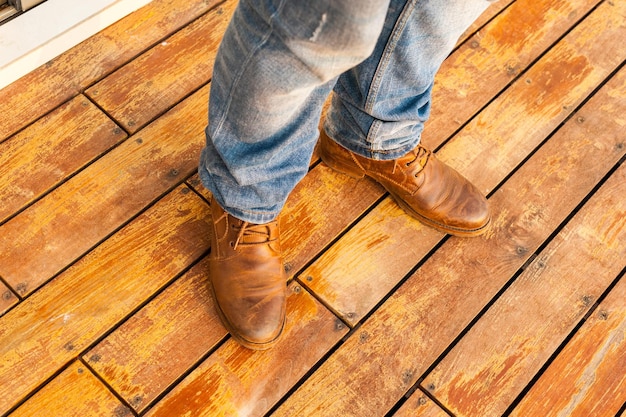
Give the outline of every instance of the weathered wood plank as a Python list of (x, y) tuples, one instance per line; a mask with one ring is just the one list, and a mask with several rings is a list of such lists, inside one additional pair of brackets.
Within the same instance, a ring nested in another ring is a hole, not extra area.
[(262, 416), (335, 344), (344, 336), (348, 328), (295, 282), (290, 287), (290, 294), (287, 307), (288, 313), (283, 339), (271, 351), (255, 352), (240, 346), (231, 338), (153, 408), (146, 415), (151, 417), (162, 416), (180, 416), (187, 415), (212, 417), (219, 415), (227, 416), (231, 415)]
[(31, 417), (52, 416), (65, 417), (114, 416), (118, 417), (131, 416), (130, 410), (125, 406), (80, 362), (75, 362), (15, 411), (8, 416), (13, 417)]
[(3, 393), (0, 397), (0, 414), (7, 411), (90, 345), (197, 259), (207, 250), (209, 244), (207, 219), (210, 215), (206, 204), (186, 187), (179, 187), (47, 285), (0, 318), (0, 383)]
[(15, 293), (10, 289), (2, 282), (0, 280), (0, 317), (10, 308), (20, 301), (19, 300)]
[(127, 137), (126, 133), (115, 124), (84, 96), (77, 96), (23, 131), (0, 144), (0, 224), (17, 211), (47, 192)]
[(310, 171), (300, 184), (291, 193), (280, 218), (281, 240), (285, 242), (283, 253), (290, 277), (303, 267), (329, 244), (383, 194), (384, 190), (379, 185), (367, 180), (354, 181), (345, 175), (336, 172), (321, 163)]
[(85, 88), (130, 60), (155, 43), (214, 7), (221, 0), (193, 0), (182, 2), (175, 0), (152, 0), (149, 4), (112, 25), (56, 58), (6, 87), (0, 90), (0, 141), (1, 141), (81, 92)]
[[(563, 341), (588, 312), (594, 303), (626, 265), (626, 188), (626, 166), (615, 173), (605, 185), (563, 229), (473, 327), (427, 376), (422, 384), (441, 403), (457, 415), (501, 416)], [(552, 195), (557, 200), (569, 199), (568, 193)]]
[(393, 415), (395, 417), (448, 417), (450, 416), (436, 404), (420, 391), (416, 391)]
[(545, 0), (531, 1), (517, 0), (474, 36), (468, 40), (444, 62), (436, 79), (432, 98), (433, 106), (431, 115), (423, 135), (423, 142), (433, 148), (437, 147), (502, 90), (531, 63), (536, 59), (556, 41), (586, 13), (598, 4), (598, 0), (578, 0), (565, 2), (557, 0)]
[[(182, 371), (193, 365), (197, 359), (207, 352), (224, 335), (221, 331), (210, 337), (202, 332), (194, 333), (199, 326), (213, 334), (213, 322), (205, 316), (209, 314), (204, 309), (211, 299), (196, 286), (203, 285), (197, 275), (186, 287), (179, 283), (175, 287), (177, 292), (188, 291), (175, 297), (168, 292), (148, 307), (140, 316), (132, 318), (117, 332), (110, 336), (87, 357), (94, 368), (139, 411), (166, 387), (170, 385)], [(282, 237), (285, 260), (290, 277), (331, 241), (342, 230), (365, 209), (360, 202), (360, 197), (375, 193), (382, 195), (382, 190), (368, 181), (361, 181), (357, 187), (352, 186), (345, 176), (335, 173), (323, 165), (319, 165), (301, 182), (290, 197), (281, 219)], [(153, 310), (169, 318), (165, 324), (155, 320)], [(184, 299), (189, 306), (180, 312), (180, 299)], [(174, 350), (185, 351), (182, 359), (179, 354), (172, 354)], [(205, 340), (202, 344), (196, 341), (198, 337)], [(342, 199), (332, 198), (337, 195), (343, 195)], [(145, 330), (149, 326), (154, 326), (153, 330)], [(191, 300), (188, 294), (195, 294)], [(193, 282), (194, 288), (188, 288)], [(145, 332), (142, 336), (136, 332)], [(176, 362), (167, 366), (172, 360)]]
[(620, 281), (582, 327), (514, 410), (511, 417), (541, 416), (550, 417), (564, 416), (575, 417), (600, 416), (617, 416), (620, 408), (626, 401), (626, 307), (626, 280), (623, 276)]
[[(280, 217), (281, 240), (283, 248), (283, 255), (288, 275), (290, 278), (329, 244), (357, 218), (384, 194), (384, 189), (374, 182), (365, 179), (356, 181), (349, 177), (336, 172), (321, 163), (313, 168), (291, 193)], [(196, 174), (189, 182), (206, 198), (210, 198), (210, 192), (203, 187)]]
[(215, 311), (212, 298), (208, 289), (208, 266), (205, 259), (187, 273), (100, 343), (86, 354), (84, 358), (97, 373), (138, 412), (142, 412), (151, 402), (220, 342), (227, 334)]
[(193, 91), (210, 80), (216, 53), (224, 32), (237, 3), (232, 1), (211, 11), (117, 71), (84, 92), (94, 100), (109, 114), (131, 132), (135, 132)]
[(206, 123), (206, 98), (209, 92), (205, 87), (137, 135), (129, 139), (55, 190), (0, 227), (0, 251), (4, 256), (0, 258), (0, 275), (21, 295), (29, 294), (44, 282), (72, 262), (147, 206), (161, 195), (192, 174), (197, 167), (197, 158), (203, 142), (203, 130)]
[(211, 192), (203, 186), (198, 174), (197, 173), (185, 181), (187, 185), (198, 193), (208, 201), (210, 200), (211, 196)]
[[(569, 111), (584, 100), (626, 58), (626, 46), (612, 46), (613, 54), (604, 53), (614, 39), (626, 36), (626, 29), (618, 23), (624, 18), (617, 7), (604, 4), (552, 49), (528, 71), (525, 77), (516, 82), (438, 152), (438, 157), (458, 170), (485, 192), (492, 189), (569, 115)], [(349, 323), (355, 324), (389, 292), (403, 276), (409, 272), (443, 235), (429, 230), (406, 216), (391, 203), (384, 203), (375, 209), (303, 273), (307, 280), (303, 282), (322, 298)], [(380, 259), (394, 259), (384, 264)]]
[[(626, 80), (626, 71), (622, 71), (619, 77), (608, 84), (583, 107), (584, 123), (578, 123), (576, 115), (543, 146), (490, 199), (496, 209), (491, 230), (484, 237), (472, 239), (450, 238), (302, 385), (277, 411), (276, 416), (306, 415), (322, 410), (325, 415), (361, 414), (387, 411), (417, 380), (462, 330), (528, 259), (531, 255), (608, 171), (626, 153), (621, 134), (621, 116), (625, 102), (620, 99)], [(387, 263), (381, 261), (378, 274), (404, 254), (400, 249)], [(614, 113), (604, 113), (606, 102), (611, 102)], [(361, 253), (362, 260), (373, 255)], [(560, 200), (553, 196), (568, 196)]]
[(500, 0), (492, 3), (472, 24), (461, 36), (457, 43), (457, 47), (464, 42), (477, 31), (483, 27), (486, 23), (500, 13), (511, 4), (514, 0)]

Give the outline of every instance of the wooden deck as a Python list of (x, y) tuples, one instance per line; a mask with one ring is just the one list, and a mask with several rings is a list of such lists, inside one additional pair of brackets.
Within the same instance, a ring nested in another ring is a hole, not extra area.
[(410, 219), (376, 184), (335, 173), (314, 158), (309, 174), (292, 194), (281, 220), (289, 278), (288, 322), (283, 342), (268, 352), (252, 352), (239, 347), (220, 324), (207, 288), (208, 220), (207, 194), (198, 183), (195, 166), (202, 146), (212, 61), (235, 2), (157, 0), (0, 91), (0, 416), (385, 416), (619, 416), (626, 411), (626, 47), (626, 0), (501, 0), (492, 5), (464, 37), (438, 74), (432, 116), (423, 139), (440, 157), (468, 177), (488, 195), (494, 211), (494, 227), (483, 237), (467, 239), (445, 236)]

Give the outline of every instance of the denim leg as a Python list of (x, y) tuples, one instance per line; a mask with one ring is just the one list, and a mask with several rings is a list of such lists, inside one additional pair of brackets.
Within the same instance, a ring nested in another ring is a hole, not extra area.
[(217, 55), (210, 92), (209, 121), (206, 131), (206, 145), (200, 157), (199, 174), (203, 183), (222, 207), (237, 218), (254, 223), (263, 223), (273, 220), (281, 210), (288, 195), (307, 172), (310, 158), (318, 136), (317, 128), (323, 103), (333, 87), (339, 75), (366, 59), (373, 51), (383, 26), (389, 1), (373, 0), (241, 0), (227, 29)]
[(388, 15), (380, 37), (372, 55), (356, 67), (341, 75), (334, 89), (331, 108), (325, 121), (325, 129), (329, 136), (348, 149), (365, 157), (382, 160), (395, 159), (404, 155), (417, 146), (431, 107), (431, 93), (435, 75), (441, 64), (451, 51), (460, 36), (490, 3), (486, 0), (392, 0), (388, 10)]

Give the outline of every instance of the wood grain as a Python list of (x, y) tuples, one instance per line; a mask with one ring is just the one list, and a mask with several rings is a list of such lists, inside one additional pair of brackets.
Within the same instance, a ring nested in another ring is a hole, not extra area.
[(0, 253), (5, 254), (0, 259), (0, 275), (21, 295), (29, 294), (135, 215), (196, 170), (199, 152), (204, 142), (203, 129), (206, 122), (206, 99), (209, 90), (203, 88), (139, 134), (130, 138), (48, 195), (0, 227)]
[[(615, 54), (604, 54), (605, 47), (615, 37), (626, 36), (626, 27), (618, 25), (621, 17), (614, 6), (604, 4), (599, 9), (551, 50), (527, 72), (526, 77), (516, 82), (438, 152), (438, 157), (459, 171), (487, 194), (504, 178), (569, 115), (572, 108), (583, 101), (626, 57), (626, 46), (613, 48)], [(426, 230), (389, 203), (385, 202), (370, 212), (355, 228), (347, 233), (302, 274), (310, 281), (302, 281), (353, 326), (390, 291), (433, 247), (443, 235)], [(388, 263), (379, 262), (382, 259), (394, 259)]]
[[(431, 372), (424, 380), (422, 386), (427, 387), (432, 395), (456, 415), (501, 416), (563, 341), (588, 312), (594, 303), (626, 265), (615, 260), (626, 259), (626, 199), (626, 166), (612, 175), (609, 180), (536, 258), (524, 272)], [(567, 194), (553, 196), (559, 200), (569, 198)], [(613, 207), (609, 213), (605, 207)]]
[(127, 137), (126, 133), (115, 124), (84, 96), (77, 96), (24, 130), (0, 144), (0, 224), (17, 211), (38, 198), (106, 152), (112, 147)]
[[(361, 215), (379, 198), (384, 194), (384, 189), (374, 182), (366, 179), (356, 180), (334, 171), (323, 164), (314, 167), (290, 194), (279, 220), (284, 259), (288, 276), (292, 277), (327, 246), (357, 218)], [(203, 187), (196, 174), (189, 182), (201, 195), (208, 199), (211, 193)]]
[(0, 142), (76, 95), (84, 89), (129, 61), (161, 39), (169, 35), (214, 7), (221, 0), (193, 0), (182, 2), (175, 0), (153, 0), (145, 6), (110, 26), (54, 59), (4, 88), (0, 92)]
[[(510, 83), (525, 69), (556, 41), (586, 13), (598, 4), (598, 0), (578, 0), (565, 2), (557, 0), (538, 0), (529, 5), (524, 1), (516, 1), (482, 29), (468, 40), (444, 62), (435, 80), (432, 99), (433, 108), (422, 137), (424, 143), (433, 148), (437, 147), (463, 125)], [(497, 120), (507, 120), (499, 115)]]
[(154, 47), (128, 64), (87, 90), (86, 94), (94, 100), (109, 114), (130, 132), (135, 132), (211, 79), (213, 64), (219, 43), (237, 3), (232, 0), (223, 6), (219, 6)]
[(499, 14), (511, 4), (516, 0), (500, 0), (498, 1), (494, 1), (472, 24), (466, 31), (462, 34), (457, 43), (457, 47), (463, 43), (476, 32), (481, 29), (492, 19)]
[(208, 286), (208, 269), (207, 258), (193, 268), (86, 354), (84, 358), (97, 373), (138, 412), (142, 412), (151, 402), (220, 342), (227, 334), (215, 311)]
[(158, 203), (40, 290), (0, 318), (0, 384), (4, 393), (0, 397), (0, 414), (7, 411), (103, 335), (204, 253), (209, 245), (207, 220), (209, 214), (207, 205), (186, 187), (179, 187)]
[(626, 328), (626, 280), (623, 275), (617, 286), (612, 289), (608, 296), (598, 307), (555, 360), (510, 415), (516, 417), (539, 415), (547, 417), (565, 416), (576, 417), (599, 416), (617, 416), (620, 408), (626, 401)]
[(325, 353), (344, 336), (348, 328), (295, 282), (290, 287), (287, 307), (288, 315), (283, 337), (277, 345), (268, 351), (252, 351), (242, 347), (231, 338), (223, 345), (154, 407), (145, 415), (150, 417), (191, 415), (199, 417), (230, 416), (240, 415), (251, 416), (263, 416)]
[(395, 417), (448, 417), (450, 416), (422, 392), (418, 390), (392, 415)]
[[(327, 415), (361, 414), (370, 412), (385, 413), (416, 382), (419, 377), (481, 310), (597, 183), (625, 154), (623, 139), (615, 132), (622, 132), (621, 115), (624, 73), (612, 83), (606, 85), (580, 112), (586, 122), (580, 123), (576, 115), (523, 165), (489, 200), (495, 209), (492, 228), (484, 237), (472, 239), (450, 238), (326, 361), (277, 411), (276, 416), (305, 415), (322, 410)], [(383, 263), (377, 273), (382, 275), (388, 266)], [(615, 113), (604, 113), (605, 106)], [(370, 255), (361, 253), (364, 260)]]
[(19, 300), (16, 294), (2, 282), (0, 280), (0, 317), (10, 308), (20, 301)]
[(13, 417), (35, 417), (48, 416), (71, 417), (110, 416), (123, 417), (132, 415), (129, 409), (125, 406), (80, 362), (74, 362), (65, 370), (9, 416)]

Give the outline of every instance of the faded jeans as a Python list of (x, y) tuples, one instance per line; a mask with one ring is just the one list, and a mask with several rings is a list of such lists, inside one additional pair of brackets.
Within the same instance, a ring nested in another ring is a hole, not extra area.
[(330, 137), (349, 150), (366, 157), (382, 160), (394, 159), (404, 155), (417, 146), (431, 107), (431, 92), (436, 72), (461, 35), (490, 3), (485, 0), (240, 0), (220, 46), (214, 68), (210, 92), (206, 147), (202, 151), (199, 167), (200, 178), (219, 204), (234, 217), (253, 223), (264, 223), (274, 220), (282, 209), (289, 194), (307, 172), (313, 150), (319, 136), (318, 127), (324, 102), (332, 90), (331, 106), (324, 122), (324, 129)]

